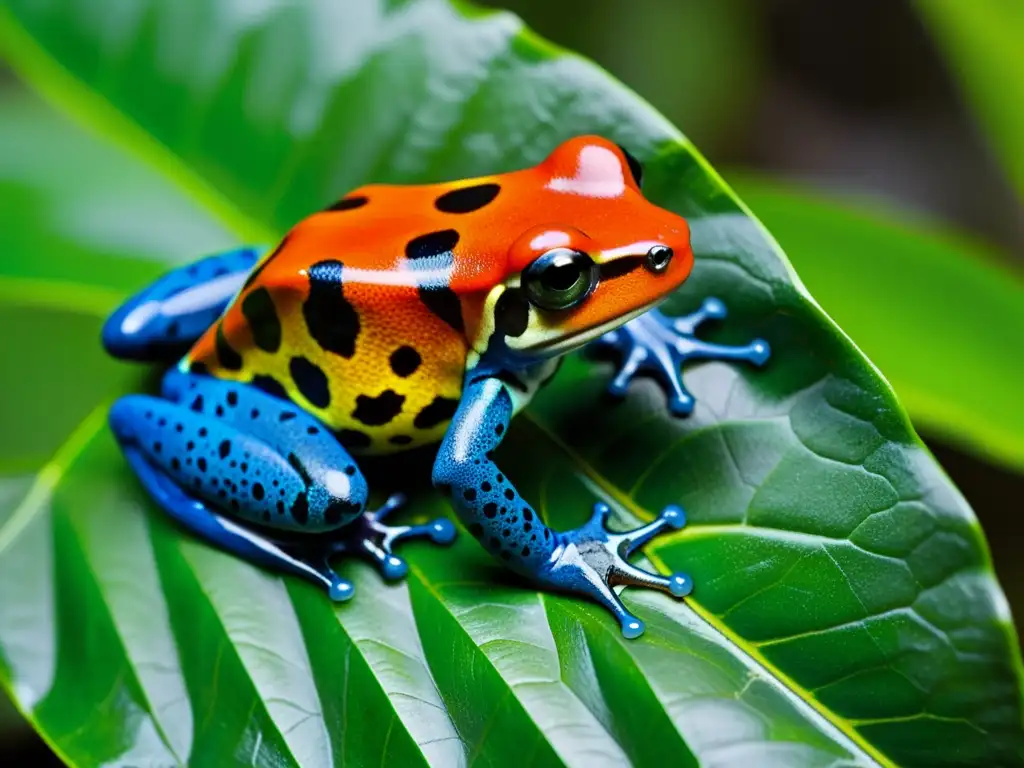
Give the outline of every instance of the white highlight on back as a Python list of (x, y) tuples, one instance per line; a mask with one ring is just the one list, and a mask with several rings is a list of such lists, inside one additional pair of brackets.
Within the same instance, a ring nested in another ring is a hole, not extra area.
[(625, 181), (619, 159), (611, 150), (598, 146), (585, 146), (579, 153), (575, 177), (556, 177), (551, 179), (547, 185), (548, 189), (592, 197), (607, 198), (621, 196), (625, 190)]
[(226, 303), (242, 286), (248, 275), (244, 271), (227, 275), (202, 283), (179, 292), (162, 303), (161, 313), (166, 316), (178, 316), (208, 309), (222, 303)]
[(384, 285), (406, 287), (441, 287), (448, 286), (452, 272), (452, 267), (448, 266), (440, 269), (368, 269), (343, 267), (342, 278), (344, 283), (362, 283), (376, 285)]

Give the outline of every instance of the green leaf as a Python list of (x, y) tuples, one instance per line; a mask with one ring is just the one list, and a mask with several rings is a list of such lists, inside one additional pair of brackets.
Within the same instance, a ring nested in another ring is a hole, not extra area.
[[(164, 270), (168, 264), (192, 260), (197, 252), (210, 252), (230, 246), (235, 240), (213, 218), (152, 169), (126, 158), (121, 150), (73, 128), (67, 119), (42, 110), (37, 99), (11, 88), (3, 97), (3, 118), (0, 122), (0, 192), (5, 220), (17, 224), (0, 231), (1, 271), (18, 282), (6, 281), (0, 289), (13, 300), (38, 293), (55, 305), (93, 313), (115, 307), (118, 299)], [(90, 352), (88, 344), (80, 353)]]
[(1024, 6), (1011, 0), (916, 0), (919, 13), (948, 57), (950, 74), (959, 83), (1012, 183), (1024, 198), (1024, 116), (1019, 106), (1024, 100), (1024, 48), (1020, 45), (1024, 35)]
[(139, 383), (140, 372), (95, 354), (102, 315), (114, 307), (124, 294), (158, 275), (170, 263), (191, 259), (196, 253), (214, 250), (232, 242), (227, 232), (157, 174), (125, 156), (123, 152), (83, 133), (18, 88), (1, 92), (3, 119), (0, 123), (0, 191), (4, 225), (0, 234), (0, 327), (34, 329), (34, 334), (0, 334), (0, 358), (17, 362), (5, 384), (0, 409), (0, 523), (29, 488), (35, 472), (44, 465), (76, 425), (96, 407), (98, 401)]
[[(4, 329), (32, 329), (28, 332), (0, 334), (0, 358), (10, 362), (0, 406), (0, 552), (13, 545), (43, 557), (32, 568), (52, 566), (49, 551), (33, 547), (32, 514), (60, 477), (64, 461), (50, 459), (66, 440), (65, 452), (76, 445), (68, 436), (84, 421), (93, 430), (102, 418), (101, 404), (128, 389), (144, 386), (143, 372), (95, 354), (102, 315), (114, 307), (124, 293), (165, 270), (168, 264), (232, 243), (224, 230), (159, 176), (115, 148), (90, 137), (18, 89), (0, 90), (0, 221), (4, 222), (0, 232), (0, 323)], [(54, 597), (49, 578), (35, 583), (16, 571), (0, 583), (5, 646), (0, 659), (20, 659), (20, 673), (12, 692), (22, 709), (36, 698), (35, 689), (52, 685), (53, 628), (51, 623)], [(0, 731), (17, 723), (4, 710)], [(9, 558), (0, 557), (0, 571), (9, 565)], [(43, 735), (53, 743), (53, 733), (43, 728)]]
[[(431, 0), (264, 5), (126, 0), (116, 13), (100, 15), (77, 3), (10, 0), (0, 11), (0, 40), (12, 65), (56, 103), (105, 134), (110, 149), (178, 186), (184, 196), (244, 238), (274, 238), (295, 220), (361, 182), (441, 179), (518, 167), (537, 161), (560, 139), (582, 132), (606, 133), (647, 161), (645, 190), (652, 199), (691, 218), (699, 266), (669, 308), (681, 311), (714, 292), (732, 307), (731, 322), (712, 335), (727, 342), (764, 334), (776, 355), (763, 371), (706, 364), (687, 373), (700, 407), (690, 420), (670, 420), (655, 385), (641, 381), (618, 408), (600, 404), (605, 366), (575, 358), (512, 429), (497, 460), (555, 527), (579, 525), (596, 497), (611, 503), (625, 526), (677, 501), (686, 505), (693, 525), (647, 551), (653, 563), (694, 572), (698, 589), (686, 603), (632, 590), (625, 598), (649, 626), (644, 639), (626, 642), (602, 610), (571, 598), (538, 593), (509, 576), (465, 534), (449, 550), (410, 544), (411, 577), (391, 587), (358, 562), (344, 566), (362, 594), (338, 607), (313, 587), (250, 567), (179, 532), (143, 497), (103, 424), (107, 397), (69, 435), (0, 530), (0, 677), (37, 728), (72, 764), (623, 764), (946, 764), (1014, 762), (1022, 751), (1020, 665), (1015, 635), (972, 512), (917, 440), (886, 383), (800, 288), (773, 243), (686, 141), (638, 98), (591, 65), (536, 38), (511, 17)], [(426, 483), (430, 460), (408, 467), (415, 519), (447, 511)], [(33, 158), (77, 167), (60, 140)], [(25, 339), (59, 357), (61, 344), (29, 327)], [(11, 219), (4, 226), (33, 227), (33, 220)], [(97, 258), (95, 284), (109, 267)]]
[(990, 459), (1024, 471), (1024, 399), (1020, 398), (1018, 349), (1024, 322), (1024, 279), (1000, 266), (994, 253), (980, 244), (921, 222), (908, 221), (852, 200), (831, 199), (754, 176), (729, 176), (745, 200), (783, 246), (811, 293), (888, 378), (918, 427)]

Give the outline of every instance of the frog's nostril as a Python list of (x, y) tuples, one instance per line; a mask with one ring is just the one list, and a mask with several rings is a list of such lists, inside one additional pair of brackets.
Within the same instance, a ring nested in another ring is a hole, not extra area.
[(671, 248), (661, 245), (655, 245), (646, 254), (645, 264), (649, 270), (655, 273), (660, 273), (666, 270), (673, 256), (673, 252)]

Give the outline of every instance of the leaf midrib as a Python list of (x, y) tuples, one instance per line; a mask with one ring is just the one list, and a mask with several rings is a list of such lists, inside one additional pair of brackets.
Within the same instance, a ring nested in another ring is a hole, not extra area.
[(100, 422), (104, 420), (108, 402), (102, 400), (72, 432), (47, 463), (39, 470), (34, 481), (14, 511), (0, 527), (0, 557), (39, 513), (45, 504), (52, 496), (67, 471), (87, 447), (98, 432)]

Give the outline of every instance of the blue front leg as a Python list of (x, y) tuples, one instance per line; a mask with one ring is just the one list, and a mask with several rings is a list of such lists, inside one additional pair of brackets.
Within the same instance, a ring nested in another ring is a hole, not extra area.
[(666, 508), (657, 520), (629, 532), (611, 532), (606, 525), (610, 511), (606, 504), (596, 504), (590, 521), (578, 529), (560, 533), (549, 529), (492, 460), (492, 451), (500, 444), (513, 413), (512, 400), (504, 382), (492, 377), (468, 385), (434, 464), (433, 481), (449, 498), (470, 533), (494, 556), (520, 574), (555, 589), (585, 594), (609, 609), (619, 619), (624, 636), (634, 639), (644, 631), (643, 623), (627, 611), (612, 587), (619, 585), (634, 585), (657, 589), (681, 598), (690, 592), (692, 582), (682, 573), (667, 577), (635, 567), (626, 559), (638, 548), (661, 532), (680, 529), (685, 523), (684, 511), (674, 505)]
[(219, 317), (243, 284), (266, 248), (247, 246), (212, 255), (169, 272), (122, 304), (107, 320), (102, 330), (102, 341), (107, 352), (117, 358), (144, 361), (173, 362), (180, 358), (189, 348)]
[(691, 359), (700, 359), (750, 362), (759, 366), (766, 362), (770, 354), (769, 345), (764, 340), (756, 339), (744, 346), (726, 346), (703, 341), (695, 336), (696, 329), (708, 319), (723, 319), (726, 315), (726, 307), (719, 299), (707, 298), (697, 312), (678, 318), (669, 317), (655, 309), (604, 335), (591, 345), (598, 350), (612, 349), (621, 355), (619, 370), (609, 386), (609, 391), (616, 396), (623, 396), (629, 384), (637, 373), (650, 372), (667, 391), (670, 411), (677, 416), (687, 416), (693, 409), (694, 399), (685, 387), (682, 378), (682, 366)]

